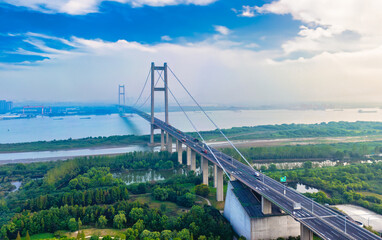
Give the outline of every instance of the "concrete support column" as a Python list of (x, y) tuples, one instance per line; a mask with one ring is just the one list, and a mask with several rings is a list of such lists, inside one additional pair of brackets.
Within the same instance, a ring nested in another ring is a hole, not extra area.
[(308, 228), (302, 224), (300, 224), (300, 232), (301, 230), (300, 236), (300, 240), (313, 240), (313, 232)]
[(272, 212), (272, 203), (262, 196), (261, 199), (262, 210), (263, 214), (271, 214)]
[(194, 171), (196, 170), (196, 152), (192, 150), (191, 151), (191, 170)]
[(223, 170), (219, 167), (217, 167), (217, 172), (216, 170), (217, 176), (217, 183), (216, 200), (218, 201), (222, 201), (224, 200), (223, 183)]
[(181, 142), (177, 140), (176, 143), (176, 147), (178, 154), (178, 160), (179, 164), (182, 164), (182, 155), (183, 151), (182, 144)]
[(216, 189), (217, 185), (217, 165), (214, 165), (214, 175), (213, 173), (214, 179), (214, 186)]
[(187, 147), (187, 166), (191, 166), (191, 153), (192, 149), (189, 147)]
[(164, 134), (164, 130), (161, 130), (161, 151), (164, 151), (165, 149), (165, 143)]
[(203, 184), (206, 184), (208, 187), (208, 160), (203, 158), (202, 156), (201, 159), (201, 166), (203, 177)]
[(172, 136), (167, 133), (168, 136), (167, 141), (167, 151), (170, 153), (172, 153)]

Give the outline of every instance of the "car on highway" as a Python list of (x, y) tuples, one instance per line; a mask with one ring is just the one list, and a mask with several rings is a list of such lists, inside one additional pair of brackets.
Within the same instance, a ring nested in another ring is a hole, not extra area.
[(202, 152), (206, 154), (209, 152), (205, 149), (203, 149)]
[(182, 142), (186, 142), (186, 138), (182, 138), (181, 140)]

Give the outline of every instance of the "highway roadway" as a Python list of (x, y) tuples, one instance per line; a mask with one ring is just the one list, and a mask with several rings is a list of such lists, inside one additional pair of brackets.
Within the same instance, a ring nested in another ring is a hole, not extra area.
[[(340, 240), (344, 239), (359, 240), (382, 240), (381, 238), (340, 215), (329, 208), (320, 204), (275, 180), (257, 171), (235, 159), (211, 147), (208, 148), (205, 144), (158, 119), (156, 117), (153, 124), (158, 128), (162, 129), (181, 142), (214, 164), (223, 166), (227, 173), (240, 181), (279, 207), (295, 219), (310, 229), (323, 239), (332, 240)], [(125, 108), (132, 111), (151, 123), (151, 115), (131, 107)], [(301, 210), (293, 210), (294, 203), (301, 203)], [(209, 150), (213, 151), (214, 156)], [(219, 164), (215, 158), (218, 158)]]

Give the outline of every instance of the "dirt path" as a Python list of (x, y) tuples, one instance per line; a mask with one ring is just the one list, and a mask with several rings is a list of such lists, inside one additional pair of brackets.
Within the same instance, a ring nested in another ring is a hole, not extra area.
[(205, 200), (209, 206), (211, 206), (211, 202), (206, 198), (203, 197), (199, 195), (195, 195)]

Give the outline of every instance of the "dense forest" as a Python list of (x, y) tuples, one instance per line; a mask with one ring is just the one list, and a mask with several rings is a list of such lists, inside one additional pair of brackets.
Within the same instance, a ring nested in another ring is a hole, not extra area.
[[(360, 122), (334, 122), (315, 124), (292, 124), (270, 125), (265, 125), (249, 127), (236, 127), (229, 129), (223, 129), (223, 132), (232, 140), (261, 139), (294, 138), (319, 137), (361, 136), (369, 136), (382, 135), (382, 122)], [(148, 135), (142, 136), (128, 135), (126, 136), (92, 137), (77, 139), (58, 140), (23, 143), (0, 144), (0, 152), (19, 152), (67, 149), (90, 148), (98, 147), (123, 146), (134, 144), (145, 144), (150, 140)], [(205, 131), (201, 132), (206, 140), (215, 140), (219, 141), (224, 139), (217, 130), (212, 131)], [(160, 141), (160, 135), (155, 135), (155, 141)], [(199, 137), (196, 133), (188, 133), (197, 138)]]
[[(166, 152), (158, 153), (130, 153), (121, 156), (82, 158), (60, 162), (21, 164), (0, 166), (2, 181), (7, 181), (7, 175), (23, 182), (22, 187), (17, 191), (8, 195), (0, 201), (1, 226), (0, 235), (2, 239), (15, 239), (18, 235), (23, 236), (41, 233), (54, 233), (56, 238), (67, 239), (66, 232), (90, 228), (103, 228), (122, 229), (113, 239), (180, 239), (184, 240), (199, 239), (232, 239), (233, 233), (230, 225), (218, 210), (210, 206), (195, 205), (195, 192), (190, 190), (201, 183), (201, 178), (192, 172), (186, 175), (176, 175), (165, 181), (126, 185), (119, 179), (114, 178), (110, 169), (172, 167), (177, 164), (177, 158)], [(166, 215), (166, 205), (156, 208), (151, 208), (148, 204), (130, 200), (130, 194), (146, 196), (150, 194), (153, 199), (164, 202), (172, 202), (182, 207), (190, 208), (190, 211), (175, 215)], [(44, 177), (33, 178), (36, 172)]]

